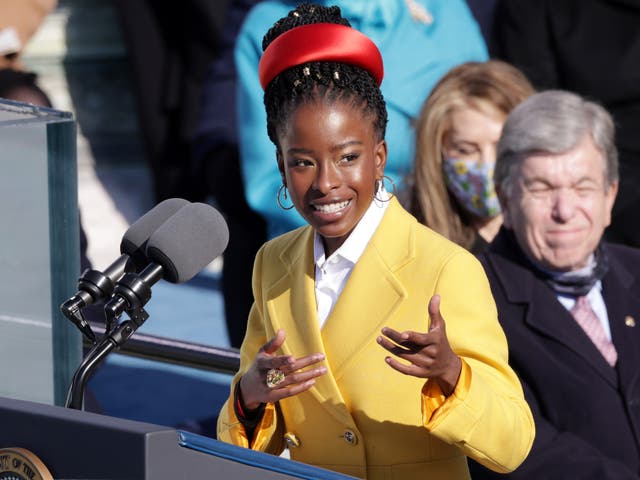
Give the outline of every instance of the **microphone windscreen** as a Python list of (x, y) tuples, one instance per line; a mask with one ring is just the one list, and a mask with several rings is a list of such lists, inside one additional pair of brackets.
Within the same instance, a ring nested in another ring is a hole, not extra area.
[(149, 262), (145, 254), (146, 244), (151, 235), (163, 224), (180, 209), (189, 203), (188, 201), (180, 198), (170, 198), (159, 203), (140, 218), (128, 228), (123, 237), (120, 246), (120, 252), (129, 256), (133, 262), (137, 271), (143, 269)]
[(229, 234), (227, 225), (221, 214), (210, 205), (202, 203), (191, 203), (182, 208), (154, 232), (148, 240), (146, 252), (149, 260), (163, 266), (163, 278), (172, 283), (182, 283), (192, 278), (217, 257), (223, 253), (228, 243)]

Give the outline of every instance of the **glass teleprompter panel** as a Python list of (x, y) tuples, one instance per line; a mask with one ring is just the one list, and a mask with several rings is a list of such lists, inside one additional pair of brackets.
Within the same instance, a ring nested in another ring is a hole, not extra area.
[(67, 293), (73, 291), (79, 267), (78, 248), (77, 172), (76, 157), (76, 125), (71, 113), (4, 100), (0, 100), (0, 224), (2, 228), (0, 238), (0, 353), (0, 361), (5, 367), (0, 370), (0, 396), (50, 403), (62, 403), (70, 377), (80, 357), (80, 338), (57, 309)]

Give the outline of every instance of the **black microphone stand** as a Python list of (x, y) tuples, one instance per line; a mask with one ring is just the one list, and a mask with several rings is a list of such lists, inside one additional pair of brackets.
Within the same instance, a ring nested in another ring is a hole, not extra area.
[[(85, 357), (75, 373), (68, 391), (65, 407), (74, 409), (81, 410), (83, 406), (84, 391), (88, 380), (93, 373), (95, 369), (111, 351), (118, 348), (128, 340), (138, 327), (133, 320), (126, 320), (120, 324), (110, 332), (104, 336), (102, 340), (91, 349)], [(144, 309), (140, 309), (145, 313)]]
[[(117, 349), (124, 344), (150, 316), (143, 307), (151, 297), (151, 285), (161, 277), (162, 268), (158, 265), (151, 268), (145, 275), (127, 274), (116, 284), (113, 298), (105, 305), (106, 325), (105, 334), (101, 341), (93, 346), (81, 363), (74, 375), (68, 391), (65, 406), (74, 409), (81, 410), (83, 405), (84, 391), (88, 380), (98, 366), (110, 352)], [(124, 321), (111, 328), (123, 311), (129, 316), (129, 320)]]

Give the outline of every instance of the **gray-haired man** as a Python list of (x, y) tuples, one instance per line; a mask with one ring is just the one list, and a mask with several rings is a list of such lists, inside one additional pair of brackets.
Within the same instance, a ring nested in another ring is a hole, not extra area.
[[(507, 118), (498, 147), (495, 180), (504, 215), (504, 226), (482, 259), (498, 308), (499, 318), (508, 339), (511, 365), (520, 377), (536, 423), (536, 439), (529, 457), (509, 478), (536, 479), (640, 479), (640, 325), (636, 325), (640, 320), (640, 250), (603, 243), (602, 235), (609, 222), (618, 187), (617, 153), (614, 144), (614, 127), (610, 115), (600, 106), (568, 92), (548, 91), (532, 96), (516, 108)], [(474, 479), (491, 478), (493, 474), (474, 464)]]

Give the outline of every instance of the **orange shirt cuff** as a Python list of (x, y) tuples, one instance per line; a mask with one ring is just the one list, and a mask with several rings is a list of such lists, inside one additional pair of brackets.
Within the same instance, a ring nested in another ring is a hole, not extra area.
[(270, 441), (273, 428), (272, 428), (276, 421), (276, 411), (274, 403), (267, 403), (261, 420), (254, 432), (254, 437), (251, 443), (250, 448), (254, 450), (264, 451), (269, 443)]
[(461, 359), (462, 366), (461, 371), (456, 387), (449, 397), (445, 396), (436, 381), (428, 380), (423, 387), (422, 392), (422, 414), (424, 426), (428, 429), (432, 428), (437, 419), (446, 416), (449, 411), (457, 405), (464, 401), (469, 391), (471, 384), (471, 378), (472, 374), (471, 369), (465, 361)]

